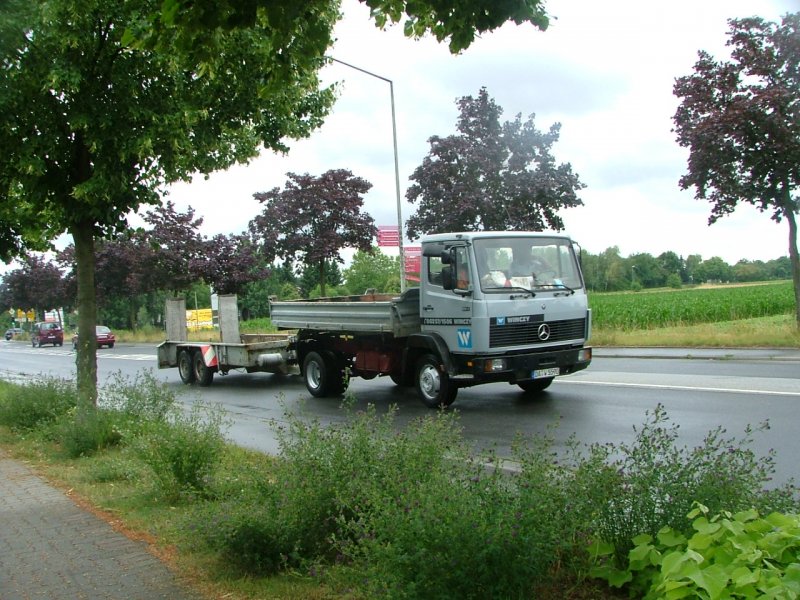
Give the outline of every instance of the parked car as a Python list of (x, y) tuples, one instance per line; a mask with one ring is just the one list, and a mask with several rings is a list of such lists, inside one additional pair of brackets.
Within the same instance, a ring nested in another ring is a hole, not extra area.
[(6, 330), (5, 335), (5, 340), (11, 340), (21, 334), (24, 330), (18, 327), (13, 327)]
[(31, 334), (31, 342), (33, 347), (42, 346), (46, 344), (51, 344), (54, 346), (63, 346), (63, 331), (59, 323), (51, 322), (39, 322), (34, 325)]
[[(97, 325), (96, 328), (96, 335), (97, 347), (100, 348), (104, 346), (108, 346), (108, 348), (113, 348), (115, 344), (115, 335), (107, 326)], [(76, 351), (78, 344), (78, 335), (77, 333), (72, 336), (72, 346)]]

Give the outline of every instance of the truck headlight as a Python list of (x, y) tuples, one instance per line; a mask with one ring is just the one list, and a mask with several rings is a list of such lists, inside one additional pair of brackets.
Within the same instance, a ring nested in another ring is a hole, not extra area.
[(506, 360), (502, 358), (497, 358), (493, 359), (489, 359), (485, 360), (484, 365), (484, 372), (488, 373), (493, 372), (503, 371), (507, 368), (506, 364)]
[(592, 348), (584, 348), (579, 351), (578, 358), (578, 362), (587, 362), (591, 361), (592, 357)]

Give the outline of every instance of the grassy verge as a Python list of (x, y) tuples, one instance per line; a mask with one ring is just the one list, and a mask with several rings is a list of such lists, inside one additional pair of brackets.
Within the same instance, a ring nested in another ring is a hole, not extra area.
[[(102, 409), (78, 414), (72, 384), (47, 381), (20, 386), (0, 383), (0, 444), (115, 522), (120, 529), (149, 541), (166, 560), (209, 597), (306, 599), (417, 598), (627, 598), (632, 569), (624, 563), (629, 550), (640, 546), (643, 533), (654, 538), (665, 525), (677, 535), (693, 527), (687, 515), (697, 501), (709, 512), (744, 510), (797, 512), (800, 502), (795, 488), (765, 489), (773, 470), (773, 455), (758, 457), (749, 449), (754, 436), (767, 433), (748, 428), (741, 437), (728, 437), (721, 429), (709, 433), (701, 447), (689, 449), (677, 446), (677, 429), (659, 406), (637, 430), (634, 443), (585, 447), (574, 441), (556, 462), (549, 436), (517, 439), (511, 458), (520, 468), (512, 474), (482, 466), (499, 462), (495, 455), (474, 456), (462, 436), (457, 415), (440, 412), (399, 428), (393, 411), (381, 417), (372, 410), (349, 414), (345, 423), (325, 427), (307, 416), (288, 414), (276, 429), (282, 453), (274, 458), (223, 443), (224, 420), (214, 408), (202, 407), (188, 415), (178, 409), (173, 394), (146, 373), (133, 381), (118, 380), (108, 388)], [(636, 569), (636, 585), (645, 589), (649, 580)], [(624, 588), (618, 589), (588, 575), (591, 571)]]
[(593, 329), (591, 344), (597, 346), (652, 346), (675, 347), (761, 347), (800, 348), (800, 335), (793, 316), (789, 315), (774, 316), (740, 320), (648, 329), (621, 330), (597, 328)]

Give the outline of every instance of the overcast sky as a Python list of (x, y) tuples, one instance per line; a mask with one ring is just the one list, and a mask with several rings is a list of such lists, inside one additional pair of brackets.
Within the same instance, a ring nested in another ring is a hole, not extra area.
[[(429, 151), (428, 137), (453, 135), (458, 114), (456, 100), (485, 88), (503, 110), (502, 121), (535, 114), (535, 124), (541, 131), (560, 121), (562, 137), (552, 150), (557, 162), (569, 162), (587, 187), (579, 193), (585, 206), (562, 211), (567, 233), (593, 254), (617, 245), (624, 256), (645, 251), (654, 255), (670, 250), (682, 255), (720, 256), (731, 265), (742, 258), (768, 260), (788, 254), (788, 225), (774, 223), (768, 215), (744, 206), (709, 228), (710, 204), (695, 200), (692, 191), (679, 191), (678, 182), (686, 167), (687, 151), (676, 144), (671, 120), (678, 103), (671, 91), (676, 77), (690, 74), (701, 48), (718, 58), (726, 57), (727, 19), (756, 15), (775, 22), (788, 12), (800, 10), (799, 0), (677, 0), (667, 3), (644, 3), (639, 0), (580, 1), (550, 0), (545, 4), (553, 18), (548, 31), (510, 24), (480, 39), (459, 56), (451, 56), (447, 47), (430, 38), (417, 41), (405, 38), (400, 27), (381, 32), (370, 22), (367, 8), (355, 0), (343, 0), (344, 19), (337, 26), (333, 57), (390, 79), (394, 85), (403, 222), (416, 208), (404, 200), (409, 176)], [(345, 168), (373, 183), (364, 205), (379, 226), (398, 224), (389, 83), (335, 63), (322, 72), (324, 82), (341, 82), (339, 101), (323, 127), (306, 140), (292, 143), (287, 157), (265, 153), (251, 164), (171, 187), (169, 196), (181, 210), (190, 204), (204, 220), (203, 234), (240, 233), (261, 208), (251, 195), (285, 185), (287, 172), (319, 174), (330, 169)]]

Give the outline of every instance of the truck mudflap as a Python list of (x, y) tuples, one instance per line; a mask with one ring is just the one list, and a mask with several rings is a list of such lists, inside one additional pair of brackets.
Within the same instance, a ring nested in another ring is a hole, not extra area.
[(538, 379), (547, 379), (576, 372), (587, 368), (591, 362), (592, 354), (592, 347), (582, 347), (578, 348), (554, 349), (542, 352), (507, 355), (482, 355), (476, 356), (454, 355), (457, 373), (454, 377), (460, 388), (491, 382), (505, 382), (517, 384)]

